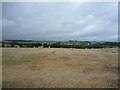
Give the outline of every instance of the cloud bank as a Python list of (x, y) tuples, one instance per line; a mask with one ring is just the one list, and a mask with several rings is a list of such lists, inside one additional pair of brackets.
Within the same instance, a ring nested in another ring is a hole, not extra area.
[(118, 22), (118, 7), (117, 2), (80, 2), (82, 3), (75, 2), (77, 3), (71, 2), (44, 2), (46, 3), (40, 2), (13, 2), (3, 2), (2, 7), (2, 16), (3, 31), (2, 36), (3, 34), (3, 40), (6, 39), (12, 39), (17, 40), (21, 39), (34, 40), (55, 40), (64, 41), (68, 40), (93, 41), (117, 41), (118, 39), (118, 26), (117, 28)]

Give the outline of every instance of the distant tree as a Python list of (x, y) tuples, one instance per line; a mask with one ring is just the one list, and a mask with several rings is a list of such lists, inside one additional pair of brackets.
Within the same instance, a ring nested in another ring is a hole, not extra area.
[(69, 40), (69, 42), (73, 42), (73, 40)]

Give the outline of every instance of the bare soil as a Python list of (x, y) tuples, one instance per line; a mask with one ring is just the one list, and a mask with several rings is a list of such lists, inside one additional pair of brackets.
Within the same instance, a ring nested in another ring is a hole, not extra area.
[(2, 81), (3, 85), (2, 83), (3, 88), (118, 88), (118, 53), (117, 48), (105, 49), (75, 49), (55, 48), (3, 48), (2, 50), (3, 54), (2, 59), (3, 57), (3, 61), (2, 70), (3, 70), (2, 75), (3, 80)]

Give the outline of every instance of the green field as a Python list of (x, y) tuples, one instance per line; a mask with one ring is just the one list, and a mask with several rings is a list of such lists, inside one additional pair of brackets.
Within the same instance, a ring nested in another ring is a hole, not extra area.
[(17, 42), (17, 44), (34, 44), (38, 43), (49, 44), (61, 43), (62, 44), (78, 44), (85, 45), (89, 42), (85, 42), (77, 41), (79, 42), (70, 41), (72, 42), (66, 41), (30, 41), (28, 42)]

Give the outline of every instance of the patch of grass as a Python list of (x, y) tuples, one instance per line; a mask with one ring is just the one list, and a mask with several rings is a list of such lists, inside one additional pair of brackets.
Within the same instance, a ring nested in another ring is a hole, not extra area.
[(5, 65), (11, 65), (16, 64), (21, 60), (19, 58), (10, 56), (3, 56), (2, 59), (2, 64)]

